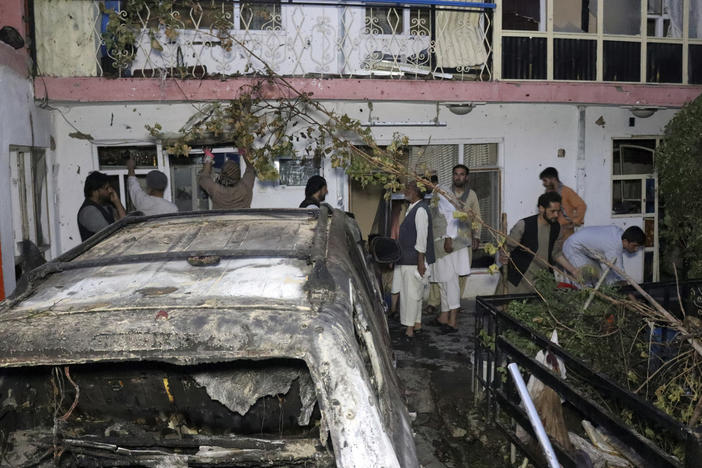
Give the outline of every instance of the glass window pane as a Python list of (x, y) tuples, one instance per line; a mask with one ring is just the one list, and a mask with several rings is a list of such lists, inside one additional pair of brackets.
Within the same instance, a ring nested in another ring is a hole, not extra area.
[(561, 80), (594, 80), (596, 77), (596, 41), (592, 40), (572, 39), (554, 39), (554, 79)]
[(653, 247), (655, 242), (655, 220), (652, 218), (645, 218), (644, 223), (644, 231), (646, 236), (645, 247)]
[(502, 72), (502, 77), (506, 79), (546, 79), (546, 38), (510, 37), (503, 37)]
[(554, 22), (554, 31), (559, 32), (597, 33), (597, 0), (554, 0), (553, 12)]
[(403, 33), (403, 8), (381, 7), (370, 7), (366, 9), (366, 26), (364, 30), (364, 34), (399, 34)]
[(100, 169), (122, 168), (126, 167), (126, 160), (131, 157), (135, 159), (138, 168), (157, 168), (157, 151), (155, 146), (120, 146), (118, 147), (98, 147), (98, 160)]
[(653, 282), (654, 275), (653, 274), (654, 265), (653, 262), (654, 256), (654, 252), (644, 252), (644, 265), (643, 282)]
[[(471, 171), (468, 178), (470, 188), (476, 192), (479, 202), (481, 214), (481, 218), (491, 226), (499, 226), (499, 170), (482, 171)], [(480, 236), (481, 242), (494, 242), (493, 237), (487, 229), (483, 226)]]
[(240, 28), (246, 30), (281, 30), (281, 11), (280, 2), (242, 2), (240, 9)]
[(603, 60), (604, 68), (603, 77), (604, 81), (623, 81), (640, 82), (640, 50), (641, 44), (637, 42), (609, 41), (604, 41), (603, 46)]
[(613, 181), (612, 205), (612, 214), (641, 214), (641, 179), (635, 180), (617, 180)]
[(544, 13), (541, 8), (541, 0), (504, 0), (502, 7), (503, 16), (502, 17), (502, 26), (504, 30), (518, 30), (545, 31), (545, 18), (541, 17)]
[[(206, 210), (210, 207), (207, 195), (200, 187), (198, 183), (198, 178), (202, 165), (199, 157), (193, 157), (171, 156), (169, 159), (170, 164), (172, 197), (173, 201), (178, 207), (179, 211)], [(196, 201), (192, 200), (195, 195)]]
[(647, 50), (647, 82), (660, 83), (682, 83), (682, 44), (654, 43), (648, 43)]
[(412, 8), (410, 11), (410, 34), (416, 36), (431, 36), (431, 29), (430, 8)]
[(690, 84), (702, 84), (702, 45), (689, 45), (688, 65), (689, 81)]
[[(137, 210), (132, 200), (128, 190), (127, 189), (126, 196), (126, 204), (125, 209), (127, 213), (137, 211)], [(142, 175), (135, 175), (143, 191), (147, 192), (146, 178), (146, 174)], [(127, 187), (127, 180), (125, 175), (124, 183), (125, 181), (125, 187)]]
[(650, 178), (646, 180), (646, 191), (645, 212), (648, 214), (655, 214), (656, 190), (655, 179)]
[(682, 0), (648, 0), (647, 11), (647, 35), (651, 37), (661, 37), (682, 38), (683, 4)]
[(311, 176), (319, 174), (319, 169), (314, 165), (314, 161), (310, 159), (301, 160), (297, 159), (279, 159), (278, 161), (279, 181), (281, 185), (292, 186), (305, 186), (308, 180)]
[(641, 9), (641, 5), (640, 0), (618, 0), (614, 1), (606, 1), (604, 5), (604, 34), (636, 35), (640, 35)]
[(613, 161), (613, 175), (628, 175), (649, 174), (653, 173), (653, 156), (655, 148), (655, 140), (619, 140), (614, 142)]

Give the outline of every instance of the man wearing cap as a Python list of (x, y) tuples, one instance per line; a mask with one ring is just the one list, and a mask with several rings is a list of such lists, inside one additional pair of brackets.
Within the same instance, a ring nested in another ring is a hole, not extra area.
[(219, 179), (214, 181), (211, 175), (214, 162), (214, 155), (209, 148), (204, 148), (203, 169), (199, 177), (199, 185), (205, 190), (212, 200), (213, 209), (224, 209), (228, 210), (235, 209), (250, 208), (252, 200), (255, 177), (253, 166), (246, 158), (245, 152), (240, 149), (240, 154), (246, 161), (246, 168), (242, 177), (239, 163), (232, 160), (226, 160), (222, 166)]
[(305, 199), (299, 206), (299, 208), (306, 208), (312, 205), (319, 207), (321, 202), (323, 202), (328, 192), (326, 180), (322, 176), (314, 175), (308, 179), (305, 189)]
[(175, 204), (163, 198), (168, 182), (167, 176), (162, 172), (157, 170), (153, 170), (148, 173), (146, 177), (147, 193), (143, 190), (136, 176), (135, 171), (136, 161), (130, 157), (127, 161), (128, 176), (127, 181), (128, 191), (134, 207), (145, 215), (153, 215), (177, 212), (178, 208)]

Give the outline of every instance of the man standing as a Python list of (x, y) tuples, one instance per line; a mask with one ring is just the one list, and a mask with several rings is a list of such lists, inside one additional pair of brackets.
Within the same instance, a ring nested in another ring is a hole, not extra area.
[(308, 179), (305, 189), (305, 199), (299, 206), (299, 208), (306, 208), (311, 205), (319, 207), (321, 202), (323, 202), (328, 192), (326, 180), (322, 176), (314, 175)]
[[(500, 252), (499, 260), (502, 265), (508, 262), (507, 275), (498, 286), (496, 294), (516, 294), (533, 292), (533, 281), (538, 271), (551, 270), (549, 264), (559, 263), (570, 273), (575, 276), (578, 272), (563, 255), (562, 248), (564, 242), (561, 231), (561, 227), (557, 220), (561, 209), (561, 196), (555, 192), (546, 192), (539, 197), (538, 202), (539, 214), (520, 219), (510, 231), (506, 244), (506, 248)], [(536, 256), (517, 244), (518, 242), (536, 254)]]
[(395, 266), (393, 281), (393, 293), (400, 292), (400, 316), (401, 322), (406, 328), (405, 336), (409, 338), (413, 337), (416, 331), (421, 330), (421, 317), (424, 283), (428, 277), (428, 266), (434, 263), (434, 251), (431, 219), (429, 215), (429, 207), (415, 181), (407, 182), (405, 190), (405, 199), (410, 203), (407, 212), (399, 230), (399, 242), (401, 250), (401, 257)]
[[(451, 310), (446, 311), (442, 310), (436, 321), (439, 325), (448, 326), (447, 331), (457, 331), (457, 315), (465, 286), (467, 276), (470, 272), (470, 267), (472, 251), (479, 247), (479, 230), (473, 230), (472, 223), (480, 217), (480, 207), (476, 193), (468, 187), (467, 180), (469, 172), (469, 168), (461, 163), (453, 167), (452, 176), (452, 185), (448, 193), (453, 195), (464, 212), (468, 213), (467, 217), (460, 219), (454, 219), (455, 207), (450, 203), (439, 203), (439, 209), (447, 220), (447, 236), (444, 240), (444, 250), (448, 255), (442, 259), (437, 281), (444, 284), (443, 293)], [(457, 289), (453, 288), (457, 285)]]
[(87, 177), (84, 186), (84, 193), (85, 199), (77, 214), (77, 221), (82, 242), (84, 241), (99, 231), (118, 220), (123, 218), (126, 214), (123, 206), (118, 195), (110, 184), (109, 177), (105, 174), (97, 171), (93, 171)]
[(239, 150), (246, 161), (246, 169), (242, 177), (239, 163), (232, 160), (226, 160), (222, 167), (219, 179), (215, 182), (211, 175), (214, 162), (214, 155), (209, 148), (205, 148), (203, 160), (204, 166), (199, 178), (199, 184), (208, 194), (212, 200), (213, 209), (233, 209), (250, 208), (253, 194), (253, 188), (255, 180), (255, 173), (252, 163), (246, 159), (245, 151)]
[(141, 187), (135, 173), (136, 161), (130, 157), (127, 161), (128, 176), (127, 181), (128, 191), (134, 207), (145, 215), (152, 215), (178, 212), (177, 206), (164, 198), (164, 192), (167, 186), (168, 182), (167, 176), (162, 172), (157, 170), (153, 170), (148, 173), (146, 177), (147, 193)]
[(559, 213), (558, 221), (561, 226), (561, 230), (565, 239), (572, 235), (576, 226), (580, 226), (583, 224), (587, 206), (585, 202), (580, 198), (576, 192), (567, 186), (563, 185), (559, 178), (558, 171), (552, 167), (547, 167), (539, 175), (546, 192), (557, 192), (561, 197), (561, 213)]
[[(592, 226), (581, 229), (566, 240), (563, 251), (566, 257), (585, 279), (587, 283), (594, 283), (601, 274), (600, 270), (607, 267), (600, 260), (605, 259), (620, 269), (624, 270), (623, 257), (625, 252), (629, 255), (633, 255), (646, 241), (646, 236), (642, 229), (637, 226), (632, 226), (624, 230), (617, 226)], [(614, 271), (610, 271), (605, 279), (606, 285), (622, 279)]]

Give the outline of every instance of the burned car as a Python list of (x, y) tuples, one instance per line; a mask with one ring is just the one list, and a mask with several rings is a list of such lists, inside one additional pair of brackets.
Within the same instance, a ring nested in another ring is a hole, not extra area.
[(379, 286), (355, 221), (343, 212), (323, 205), (320, 210), (246, 210), (230, 212), (200, 212), (125, 218), (55, 260), (35, 269), (13, 295), (0, 305), (0, 465), (119, 466), (329, 466), (418, 467), (408, 416), (394, 368)]

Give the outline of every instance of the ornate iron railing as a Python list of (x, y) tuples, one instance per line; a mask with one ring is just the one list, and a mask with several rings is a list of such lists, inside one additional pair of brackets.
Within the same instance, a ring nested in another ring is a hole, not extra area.
[[(50, 2), (36, 3), (34, 15), (39, 24), (36, 33), (38, 74), (56, 76), (181, 77), (186, 78), (224, 77), (267, 72), (267, 67), (283, 76), (310, 77), (381, 77), (426, 79), (491, 80), (492, 51), (491, 40), (491, 4), (466, 3), (443, 0), (412, 1), (405, 5), (379, 5), (364, 1), (301, 1), (288, 0), (264, 2), (220, 0), (180, 1), (137, 0), (107, 1), (84, 0), (89, 5), (76, 14), (75, 22), (82, 31), (80, 43), (84, 44), (79, 54), (74, 44), (69, 48), (49, 37), (69, 28), (57, 20), (52, 26), (51, 13), (41, 8), (53, 8)], [(72, 61), (79, 61), (81, 66), (73, 66)]]

